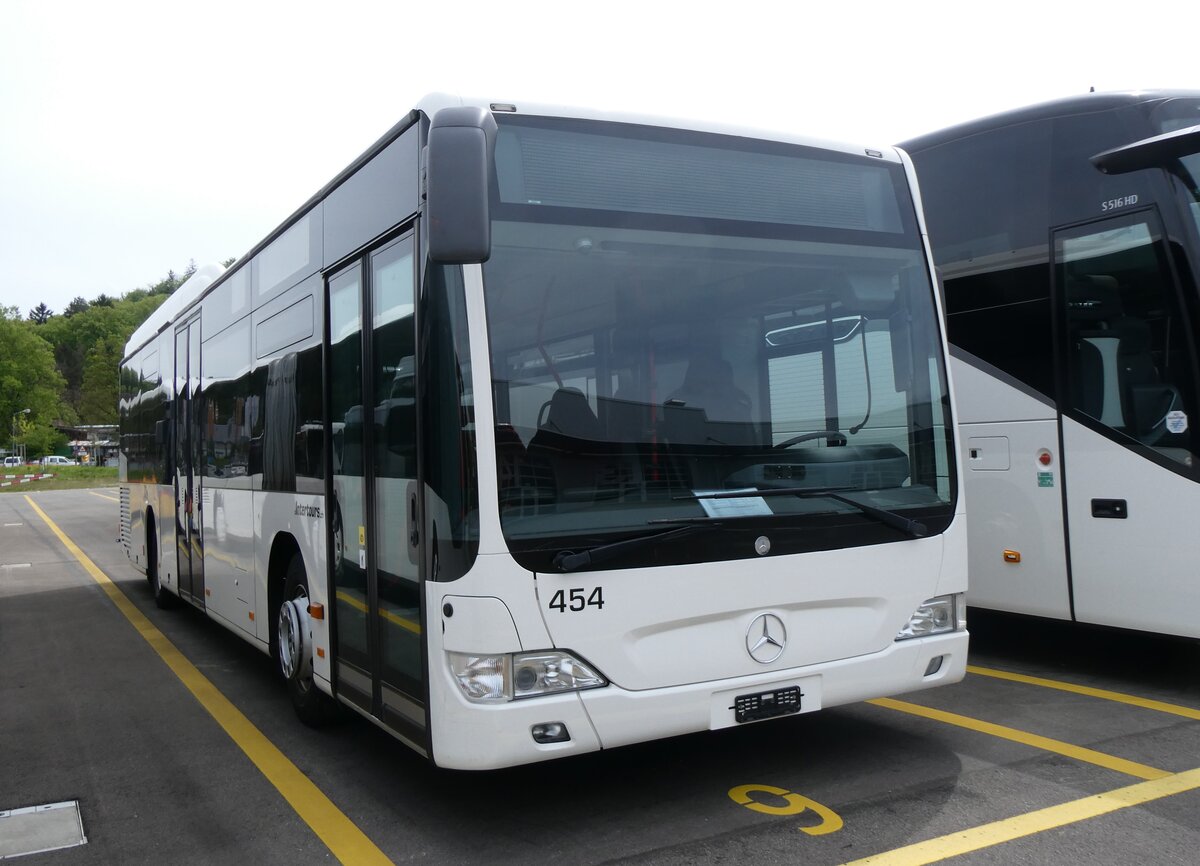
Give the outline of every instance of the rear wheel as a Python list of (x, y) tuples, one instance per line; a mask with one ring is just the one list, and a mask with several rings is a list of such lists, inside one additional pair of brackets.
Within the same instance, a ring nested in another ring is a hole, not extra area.
[(153, 520), (148, 523), (147, 534), (147, 577), (156, 606), (162, 609), (169, 609), (173, 607), (176, 600), (175, 596), (162, 587), (158, 556), (158, 539)]
[(308, 611), (308, 593), (307, 579), (302, 558), (298, 552), (292, 555), (286, 571), (283, 602), (280, 607), (277, 625), (277, 646), (279, 663), (296, 713), (303, 722), (311, 726), (321, 726), (333, 720), (336, 714), (336, 702), (318, 688), (313, 681), (311, 628)]

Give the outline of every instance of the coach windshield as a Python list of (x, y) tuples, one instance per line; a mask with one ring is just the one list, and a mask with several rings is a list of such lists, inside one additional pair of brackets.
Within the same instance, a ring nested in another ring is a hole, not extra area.
[[(947, 391), (931, 285), (902, 166), (877, 154), (853, 153), (638, 126), (514, 117), (500, 119), (492, 253), (484, 271), (495, 410), (501, 520), (509, 547), (526, 568), (559, 571), (565, 553), (605, 548), (604, 568), (762, 556), (754, 543), (769, 528), (775, 554), (893, 541), (943, 530), (952, 515), (952, 470)], [(920, 524), (921, 532), (906, 533), (884, 514)]]

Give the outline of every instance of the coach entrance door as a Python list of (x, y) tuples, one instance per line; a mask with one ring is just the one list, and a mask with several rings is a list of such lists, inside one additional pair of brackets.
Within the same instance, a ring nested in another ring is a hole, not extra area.
[(331, 471), (331, 510), (338, 693), (366, 709), (419, 749), (425, 744), (424, 665), (419, 583), (420, 544), (417, 469), (415, 274), (412, 234), (406, 234), (383, 244), (329, 277), (328, 288)]

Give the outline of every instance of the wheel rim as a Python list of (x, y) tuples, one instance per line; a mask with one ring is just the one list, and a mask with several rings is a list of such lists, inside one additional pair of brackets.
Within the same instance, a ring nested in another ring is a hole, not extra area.
[(340, 511), (335, 505), (333, 525), (333, 544), (334, 566), (335, 570), (340, 570), (344, 555), (343, 551), (344, 535)]
[(306, 685), (302, 676), (305, 650), (303, 608), (308, 596), (301, 586), (292, 599), (285, 602), (280, 609), (278, 629), (279, 660), (284, 677), (302, 687)]

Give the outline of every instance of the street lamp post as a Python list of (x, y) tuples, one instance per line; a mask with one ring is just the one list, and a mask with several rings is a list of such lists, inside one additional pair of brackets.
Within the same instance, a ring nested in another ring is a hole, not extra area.
[(28, 407), (13, 414), (12, 419), (12, 454), (17, 455), (17, 420), (22, 415), (28, 415), (31, 411)]

